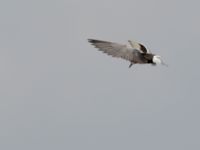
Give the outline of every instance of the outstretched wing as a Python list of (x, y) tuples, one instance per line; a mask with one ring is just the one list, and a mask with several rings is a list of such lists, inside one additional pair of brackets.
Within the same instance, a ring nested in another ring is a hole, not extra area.
[(131, 61), (133, 60), (135, 56), (134, 57), (133, 49), (129, 48), (125, 45), (120, 44), (111, 42), (98, 40), (92, 39), (88, 39), (89, 42), (101, 51), (108, 54), (109, 55), (113, 56), (114, 57), (122, 58), (126, 60)]
[(128, 43), (129, 42), (132, 47), (132, 48), (142, 51), (144, 53), (148, 53), (148, 51), (145, 46), (140, 43), (134, 41), (130, 41), (129, 39)]

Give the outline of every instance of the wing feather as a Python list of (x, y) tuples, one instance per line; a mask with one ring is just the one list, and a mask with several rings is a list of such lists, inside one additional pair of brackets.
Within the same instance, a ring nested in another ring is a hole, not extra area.
[(105, 53), (114, 57), (121, 58), (126, 59), (124, 60), (132, 61), (134, 57), (133, 49), (129, 48), (125, 45), (120, 44), (111, 42), (98, 40), (92, 39), (88, 39), (89, 42), (101, 51)]
[(128, 43), (129, 42), (132, 47), (132, 48), (142, 51), (144, 53), (148, 53), (148, 51), (145, 46), (140, 43), (134, 41), (130, 41), (129, 39)]

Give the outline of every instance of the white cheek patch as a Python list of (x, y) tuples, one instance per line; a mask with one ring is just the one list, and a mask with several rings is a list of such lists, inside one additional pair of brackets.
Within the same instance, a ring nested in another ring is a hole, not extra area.
[(156, 56), (153, 57), (153, 62), (156, 64), (161, 64), (162, 62), (160, 58)]

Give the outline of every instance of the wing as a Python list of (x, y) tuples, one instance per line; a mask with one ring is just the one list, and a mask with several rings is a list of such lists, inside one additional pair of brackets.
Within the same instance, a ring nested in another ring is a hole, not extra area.
[(144, 54), (143, 53), (144, 58), (148, 60), (153, 60), (153, 58), (154, 54), (148, 53)]
[(129, 39), (128, 43), (129, 42), (132, 47), (132, 48), (142, 51), (144, 53), (148, 53), (148, 51), (145, 46), (140, 43), (134, 41), (130, 41)]
[(89, 42), (101, 51), (108, 54), (109, 55), (113, 56), (114, 57), (122, 58), (129, 61), (132, 61), (135, 56), (134, 57), (133, 49), (129, 48), (125, 45), (123, 45), (116, 43), (106, 41), (102, 41), (93, 39), (88, 39)]

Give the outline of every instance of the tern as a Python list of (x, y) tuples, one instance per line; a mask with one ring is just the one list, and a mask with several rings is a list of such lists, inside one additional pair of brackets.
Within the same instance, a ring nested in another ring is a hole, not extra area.
[(121, 44), (113, 42), (99, 40), (93, 39), (88, 39), (88, 43), (89, 42), (100, 51), (102, 51), (102, 52), (112, 56), (112, 57), (121, 58), (126, 60), (130, 62), (129, 69), (134, 64), (151, 64), (155, 66), (156, 65), (161, 64), (167, 66), (167, 64), (165, 64), (161, 58), (161, 56), (152, 53), (142, 44), (134, 41), (128, 40), (128, 41), (130, 45), (126, 44)]

